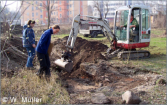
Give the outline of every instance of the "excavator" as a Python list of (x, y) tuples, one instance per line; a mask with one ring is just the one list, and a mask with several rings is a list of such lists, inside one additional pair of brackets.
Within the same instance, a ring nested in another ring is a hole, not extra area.
[[(150, 43), (150, 37), (151, 29), (150, 18), (149, 9), (147, 6), (143, 5), (130, 5), (126, 6), (120, 7), (115, 11), (114, 23), (114, 27), (113, 32), (111, 29), (108, 22), (104, 19), (91, 16), (85, 16), (90, 19), (86, 20), (82, 19), (80, 15), (75, 16), (73, 20), (72, 27), (72, 28), (69, 35), (66, 46), (66, 51), (62, 53), (62, 55), (61, 59), (57, 59), (54, 63), (58, 66), (66, 71), (70, 72), (72, 70), (73, 66), (73, 62), (72, 59), (71, 61), (73, 48), (78, 34), (80, 25), (85, 24), (100, 25), (105, 35), (109, 41), (110, 42), (110, 46), (107, 50), (104, 56), (108, 58), (116, 57), (116, 56), (120, 59), (129, 59), (146, 58), (150, 57), (150, 52), (145, 50), (137, 50), (137, 48), (139, 49), (141, 48), (148, 47)], [(132, 20), (135, 20), (135, 22), (132, 22)]]

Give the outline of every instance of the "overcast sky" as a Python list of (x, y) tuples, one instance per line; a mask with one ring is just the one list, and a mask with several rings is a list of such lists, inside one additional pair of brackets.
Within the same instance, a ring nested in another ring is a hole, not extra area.
[[(19, 8), (20, 4), (20, 1), (7, 1), (7, 7), (8, 9), (9, 7), (10, 11), (15, 11)], [(1, 1), (1, 5), (4, 6), (6, 2), (6, 1)]]
[[(16, 11), (20, 5), (20, 1), (7, 1), (7, 5), (8, 5), (7, 7), (12, 11)], [(1, 1), (2, 5), (3, 6), (4, 6), (6, 1)], [(92, 1), (88, 1), (88, 5), (92, 3)], [(10, 4), (11, 5), (9, 5), (9, 4)]]

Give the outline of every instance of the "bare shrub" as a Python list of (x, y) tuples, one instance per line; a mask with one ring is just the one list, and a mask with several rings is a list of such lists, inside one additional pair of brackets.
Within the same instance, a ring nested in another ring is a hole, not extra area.
[(158, 14), (154, 16), (154, 21), (152, 25), (153, 28), (164, 28), (162, 29), (166, 28), (166, 15), (165, 15), (160, 12), (158, 12)]

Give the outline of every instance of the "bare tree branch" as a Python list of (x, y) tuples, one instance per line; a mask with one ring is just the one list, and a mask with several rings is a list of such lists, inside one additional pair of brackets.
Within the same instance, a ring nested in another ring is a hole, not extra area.
[(11, 5), (16, 2), (18, 1), (15, 1), (11, 3), (6, 5), (7, 6)]
[[(23, 5), (23, 1), (22, 1), (18, 11), (17, 12), (14, 17), (12, 21), (11, 22), (12, 24), (18, 14), (20, 10)], [(11, 31), (12, 33), (14, 29), (16, 25), (16, 23)], [(19, 17), (16, 22), (17, 23), (19, 19)]]
[[(47, 0), (45, 1), (47, 2), (40, 1), (38, 2), (42, 3), (42, 6), (41, 6), (40, 5), (39, 3), (35, 5), (35, 7), (39, 7), (39, 5), (41, 10), (41, 8), (42, 7), (43, 10), (44, 8), (47, 12), (47, 28), (49, 28), (50, 24), (53, 23), (54, 23), (54, 21), (52, 17), (53, 16), (52, 13), (56, 11), (60, 11), (59, 10), (58, 8), (62, 6), (56, 6), (56, 9), (54, 5), (55, 5), (55, 1)], [(66, 16), (63, 16), (62, 14), (62, 18), (59, 20), (63, 20), (65, 18), (71, 20), (72, 20), (66, 13)], [(61, 9), (62, 11), (67, 10), (69, 13), (69, 10), (67, 9)], [(69, 3), (65, 4), (65, 6), (70, 6), (67, 4)], [(25, 3), (32, 4), (28, 2), (27, 2)]]
[(0, 10), (0, 15), (1, 13), (5, 8), (7, 6), (6, 3), (7, 5), (7, 0), (6, 0), (5, 4), (1, 11)]
[[(109, 8), (108, 8), (109, 6), (108, 4), (110, 4), (106, 1), (106, 2), (105, 1), (103, 5), (98, 2), (98, 1), (94, 1), (94, 5), (93, 6), (94, 8), (97, 9), (98, 12), (100, 16), (100, 18), (102, 18), (102, 14), (104, 13), (104, 18), (106, 18), (109, 11)], [(101, 9), (101, 6), (106, 7)], [(102, 13), (102, 12), (104, 12)]]
[(97, 9), (98, 13), (99, 11), (100, 18), (102, 18), (102, 14), (100, 10), (100, 7), (98, 1), (94, 1), (94, 3), (93, 7)]
[(105, 14), (105, 19), (109, 11), (108, 5), (108, 1), (105, 5), (107, 10)]

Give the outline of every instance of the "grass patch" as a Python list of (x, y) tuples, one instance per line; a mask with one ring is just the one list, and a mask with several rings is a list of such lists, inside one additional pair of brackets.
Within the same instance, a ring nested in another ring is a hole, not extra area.
[(154, 54), (165, 54), (166, 56), (166, 38), (151, 38), (150, 45), (150, 47), (148, 48), (151, 53)]
[(85, 37), (81, 34), (77, 34), (79, 35), (77, 36), (87, 40), (92, 41), (98, 41), (102, 40), (100, 41), (107, 39), (107, 37), (105, 37), (101, 34), (97, 34), (99, 35), (95, 38), (91, 38), (89, 35), (89, 37)]
[[(81, 34), (78, 34), (77, 37), (82, 37), (80, 38), (85, 39), (91, 41), (96, 41), (94, 40), (99, 41), (101, 41), (107, 39), (107, 38), (100, 34), (95, 38), (91, 38), (89, 35), (89, 37), (85, 37)], [(53, 35), (51, 36), (52, 40), (60, 38), (63, 38), (70, 35), (68, 34), (63, 34), (61, 35)]]
[(145, 69), (161, 74), (164, 76), (166, 76), (166, 38), (152, 38), (150, 44), (151, 45), (147, 48), (143, 48), (141, 49), (150, 51), (150, 58), (143, 59), (129, 60), (122, 61), (117, 59), (111, 60), (111, 62), (120, 63), (126, 65), (126, 64), (134, 66), (141, 69), (141, 70), (145, 70)]
[(63, 38), (70, 35), (66, 34), (63, 34), (61, 35), (52, 35), (51, 38)]
[[(65, 89), (61, 87), (61, 82), (57, 80), (58, 77), (55, 72), (51, 77), (50, 83), (47, 83), (45, 79), (39, 79), (36, 75), (36, 74), (31, 71), (27, 70), (21, 70), (18, 75), (14, 76), (11, 78), (2, 78), (1, 81), (1, 96), (4, 97), (13, 97), (17, 98), (17, 101), (13, 104), (46, 104), (44, 103), (53, 104), (69, 104), (69, 97), (68, 93)], [(35, 97), (41, 99), (41, 102), (37, 103), (32, 102), (26, 103), (22, 102), (22, 97)], [(12, 104), (11, 100), (6, 103), (1, 102), (3, 103), (1, 104)]]

